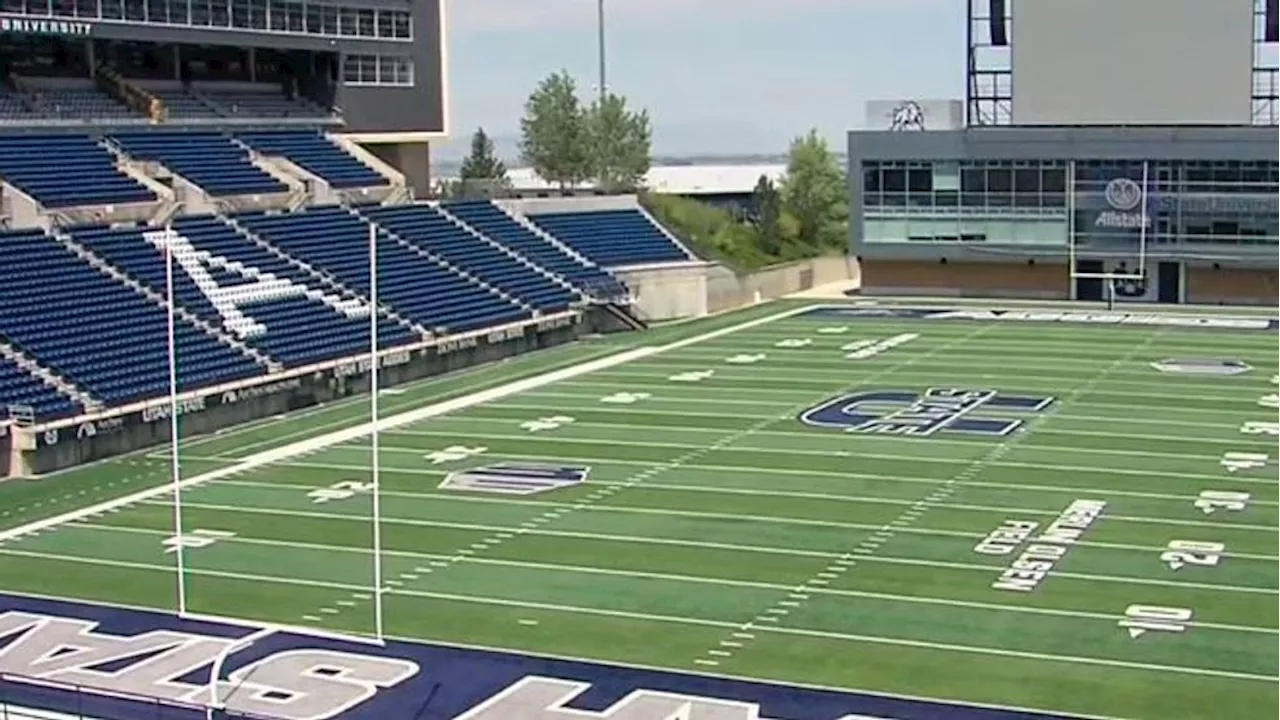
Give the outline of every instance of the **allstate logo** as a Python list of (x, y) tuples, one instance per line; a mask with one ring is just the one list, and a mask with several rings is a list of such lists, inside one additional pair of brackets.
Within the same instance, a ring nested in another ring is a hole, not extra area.
[(1110, 206), (1120, 211), (1132, 211), (1141, 204), (1143, 192), (1141, 186), (1136, 182), (1127, 178), (1116, 178), (1109, 182), (1105, 188), (1104, 195), (1107, 202)]

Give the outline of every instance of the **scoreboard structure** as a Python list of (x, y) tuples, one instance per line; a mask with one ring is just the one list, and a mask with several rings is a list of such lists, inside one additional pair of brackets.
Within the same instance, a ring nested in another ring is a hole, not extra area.
[(969, 0), (967, 83), (963, 112), (947, 113), (943, 101), (897, 100), (881, 125), (848, 133), (852, 251), (862, 262), (864, 288), (870, 292), (913, 292), (1101, 300), (1119, 296), (1137, 302), (1277, 303), (1277, 249), (1280, 244), (1280, 162), (1277, 130), (1280, 35), (1277, 0)]
[(335, 110), (340, 127), (334, 127), (400, 169), (420, 188), (428, 175), (427, 142), (449, 134), (446, 0), (0, 0), (0, 70), (43, 76), (52, 65), (62, 65), (57, 74), (89, 76), (100, 64), (109, 64), (127, 77), (163, 80), (236, 80), (280, 82)]
[(1275, 46), (1280, 34), (1276, 0), (968, 0), (967, 125), (1275, 125), (1280, 107), (1280, 63)]

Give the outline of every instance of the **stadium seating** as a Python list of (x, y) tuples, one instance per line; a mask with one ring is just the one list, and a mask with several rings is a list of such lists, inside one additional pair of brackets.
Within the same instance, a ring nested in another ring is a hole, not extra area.
[(493, 239), (500, 242), (543, 267), (560, 275), (576, 285), (596, 294), (613, 295), (623, 293), (624, 289), (619, 281), (605, 270), (576, 258), (549, 240), (538, 235), (488, 200), (447, 202), (442, 206), (446, 212)]
[(222, 196), (287, 192), (288, 188), (277, 180), (252, 164), (246, 150), (223, 134), (210, 132), (139, 132), (114, 134), (113, 139), (125, 153), (137, 159), (155, 161), (199, 186), (211, 195)]
[(473, 234), (429, 205), (418, 204), (369, 208), (362, 213), (408, 242), (441, 258), (529, 305), (543, 311), (565, 310), (579, 295), (561, 282), (556, 282), (543, 272), (505, 252), (497, 246)]
[(23, 95), (12, 91), (0, 83), (0, 122), (12, 123), (29, 121), (41, 117), (40, 113), (33, 109), (25, 100)]
[(147, 92), (159, 99), (169, 120), (202, 119), (217, 118), (221, 116), (214, 106), (192, 92), (184, 88), (152, 87), (146, 87)]
[(88, 120), (103, 121), (125, 119), (135, 120), (142, 119), (141, 115), (96, 87), (83, 89), (38, 89), (33, 93), (38, 106), (50, 116), (58, 119), (71, 120)]
[(6, 357), (0, 356), (0, 413), (10, 405), (29, 406), (37, 418), (46, 418), (76, 414), (82, 410), (81, 406), (38, 378), (24, 370)]
[(331, 113), (325, 108), (303, 99), (292, 99), (277, 91), (222, 90), (205, 86), (200, 88), (198, 93), (202, 98), (215, 107), (220, 115), (231, 118), (305, 118), (324, 119), (329, 117)]
[(589, 259), (605, 267), (689, 261), (691, 257), (640, 211), (632, 209), (619, 210), (545, 213), (528, 215), (530, 220)]
[[(378, 233), (379, 300), (402, 316), (438, 332), (471, 330), (532, 317), (531, 311), (407, 247), (385, 233)], [(247, 213), (236, 216), (236, 221), (276, 247), (316, 268), (330, 273), (346, 286), (366, 295), (370, 294), (368, 244), (370, 226), (364, 219), (340, 207), (317, 207), (302, 212), (286, 214)]]
[(304, 169), (321, 178), (337, 189), (388, 185), (388, 179), (370, 168), (317, 132), (250, 132), (237, 134), (237, 138), (264, 155), (284, 157)]
[(88, 136), (43, 134), (39, 135), (17, 135), (0, 137), (0, 176), (44, 205), (50, 207), (70, 207), (97, 204), (114, 204), (155, 201), (155, 197), (150, 191), (116, 169), (114, 156)]
[[(63, 245), (39, 231), (0, 233), (0, 334), (47, 367), (108, 403), (120, 403), (164, 394), (168, 389), (167, 314), (164, 308), (94, 268)], [(222, 343), (184, 319), (178, 317), (174, 330), (180, 373), (180, 390), (259, 374), (266, 369), (235, 348)]]
[[(201, 267), (211, 270), (212, 280), (222, 287), (240, 286), (243, 296), (233, 305), (231, 318), (238, 312), (263, 329), (262, 334), (242, 335), (229, 320), (226, 307), (220, 310), (182, 267), (175, 267), (174, 290), (180, 305), (287, 366), (297, 366), (354, 355), (368, 350), (369, 334), (368, 314), (355, 314), (352, 309), (367, 307), (367, 302), (329, 288), (320, 287), (320, 281), (244, 237), (220, 219), (206, 216), (182, 218), (173, 223), (175, 231), (190, 242), (194, 249), (215, 256), (200, 263)], [(161, 294), (166, 292), (164, 255), (143, 237), (144, 229), (83, 228), (75, 232), (73, 237), (117, 268)], [(388, 347), (413, 341), (415, 334), (385, 317), (379, 324), (380, 346)], [(270, 275), (228, 269), (233, 262)]]

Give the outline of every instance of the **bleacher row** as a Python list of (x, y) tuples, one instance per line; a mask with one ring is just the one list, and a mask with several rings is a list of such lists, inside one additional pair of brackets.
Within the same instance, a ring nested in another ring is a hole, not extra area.
[(363, 163), (317, 131), (240, 133), (160, 131), (117, 133), (100, 138), (76, 134), (28, 134), (0, 135), (0, 177), (50, 209), (87, 205), (147, 202), (156, 200), (155, 194), (119, 169), (117, 152), (135, 160), (157, 162), (216, 197), (284, 192), (287, 187), (253, 163), (251, 149), (263, 155), (284, 158), (339, 189), (388, 185), (388, 179)]
[[(285, 118), (322, 120), (332, 116), (332, 111), (306, 99), (288, 97), (277, 88), (255, 90), (177, 87), (167, 87), (148, 91), (162, 102), (167, 120), (197, 119), (205, 120), (251, 118), (256, 120)], [(110, 122), (114, 120), (147, 121), (147, 115), (126, 105), (101, 89), (91, 86), (72, 87), (42, 84), (44, 79), (36, 78), (26, 81), (33, 87), (23, 90), (14, 89), (6, 82), (0, 82), (0, 123), (27, 123), (38, 120)]]
[[(181, 390), (186, 390), (367, 352), (370, 312), (377, 314), (381, 347), (393, 347), (423, 339), (528, 319), (627, 292), (607, 267), (688, 260), (690, 256), (637, 209), (517, 216), (487, 201), (353, 207), (321, 206), (294, 212), (185, 216), (174, 219), (171, 236), (156, 228), (91, 226), (0, 232), (0, 416), (8, 405), (30, 406), (36, 416), (45, 418), (79, 413), (84, 399), (111, 406), (167, 394), (168, 368), (165, 249), (170, 248), (174, 259), (175, 332)], [(376, 234), (378, 257), (378, 307), (371, 307), (369, 240), (371, 227)], [(68, 190), (57, 183), (84, 172), (49, 174), (43, 192), (72, 199), (87, 188)], [(11, 356), (33, 359), (66, 386), (58, 386), (19, 367)], [(0, 153), (0, 176), (17, 184), (4, 163), (13, 156)], [(139, 148), (131, 137), (117, 141)]]

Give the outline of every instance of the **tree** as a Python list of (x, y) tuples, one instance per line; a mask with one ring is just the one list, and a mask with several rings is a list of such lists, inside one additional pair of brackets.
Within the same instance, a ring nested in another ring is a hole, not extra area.
[(472, 137), (470, 155), (462, 161), (459, 177), (465, 183), (469, 181), (495, 181), (501, 183), (507, 180), (506, 167), (496, 155), (494, 143), (481, 126), (476, 131)]
[(759, 243), (761, 250), (770, 255), (777, 255), (783, 245), (782, 232), (782, 202), (781, 195), (771, 179), (765, 175), (761, 175), (753, 191), (751, 207), (751, 216), (760, 238)]
[(610, 93), (587, 108), (585, 124), (588, 132), (591, 175), (600, 189), (609, 192), (636, 189), (650, 168), (650, 155), (652, 135), (648, 114), (644, 111), (634, 112), (628, 110), (624, 97)]
[(525, 114), (521, 121), (521, 135), (520, 147), (522, 160), (535, 170), (540, 177), (559, 186), (562, 190), (590, 178), (589, 134), (586, 119), (576, 94), (576, 84), (565, 70), (544, 79), (525, 102)]
[(795, 139), (790, 147), (786, 178), (781, 187), (782, 208), (796, 220), (798, 241), (816, 249), (843, 248), (847, 243), (848, 193), (845, 175), (824, 139), (814, 129), (804, 136)]

